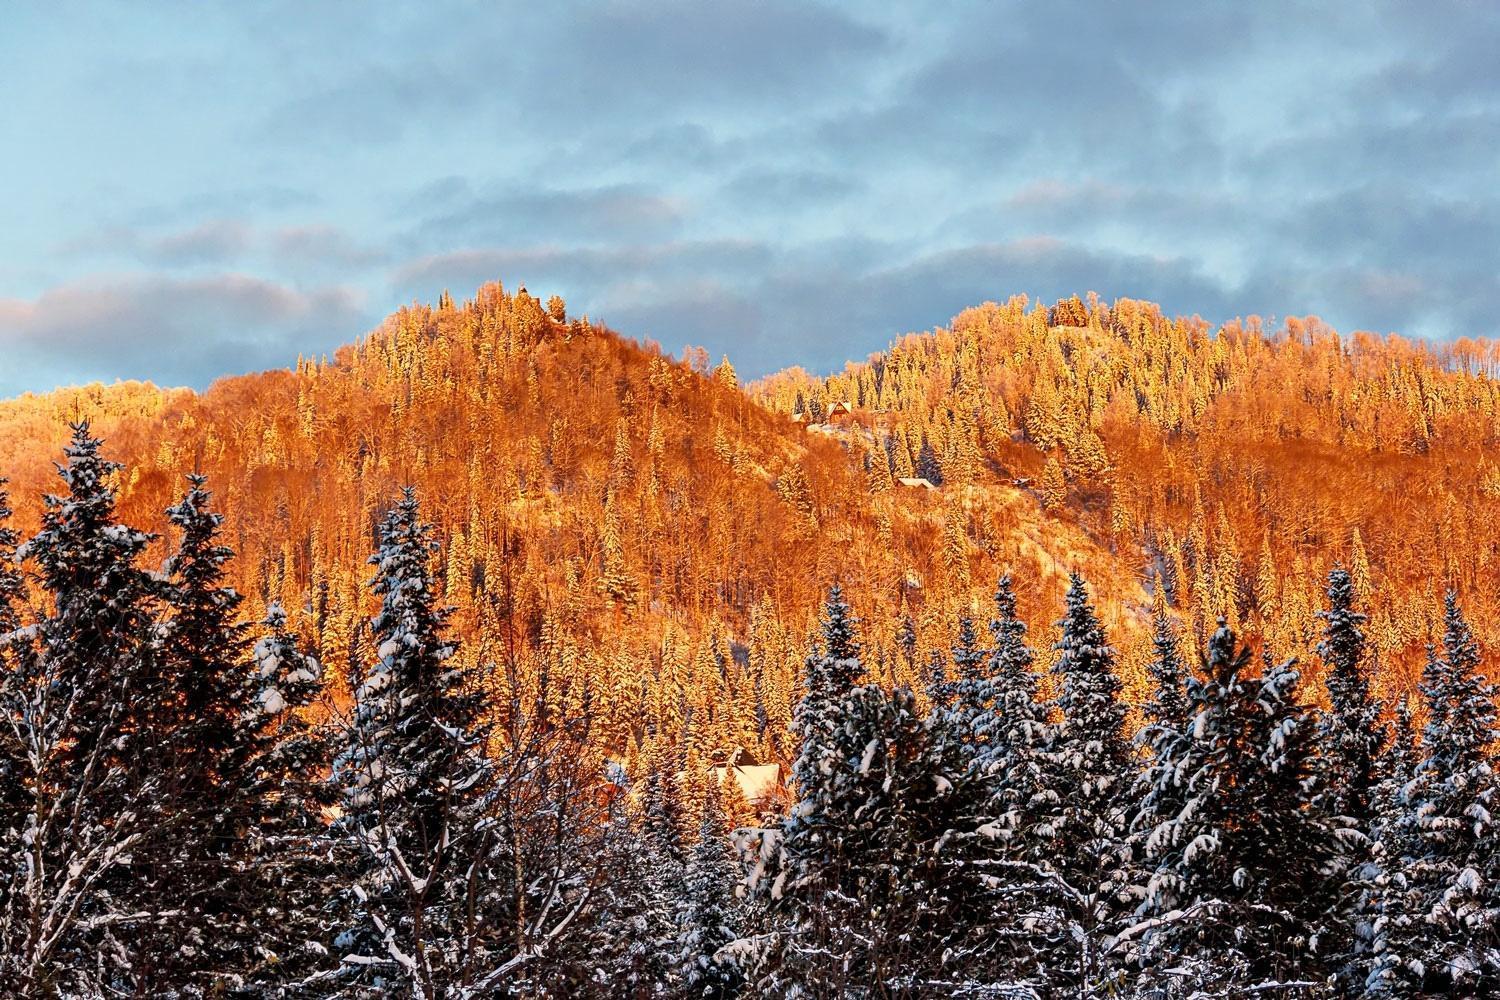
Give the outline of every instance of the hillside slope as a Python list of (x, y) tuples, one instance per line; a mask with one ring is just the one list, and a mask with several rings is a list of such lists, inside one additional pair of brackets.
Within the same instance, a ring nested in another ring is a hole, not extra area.
[(1489, 643), (1495, 642), (1500, 503), (1500, 386), (1495, 381), (1500, 343), (1462, 340), (1444, 347), (1364, 334), (1342, 337), (1313, 319), (1292, 319), (1273, 332), (1254, 319), (1212, 330), (1199, 319), (1170, 319), (1154, 304), (1122, 299), (1110, 306), (1092, 297), (1044, 307), (1022, 297), (966, 310), (946, 329), (901, 338), (888, 349), (825, 379), (790, 369), (750, 387), (754, 397), (784, 414), (807, 411), (815, 420), (846, 400), (854, 412), (833, 419), (872, 425), (885, 447), (871, 454), (879, 476), (921, 473), (953, 483), (1022, 481), (1046, 504), (1054, 525), (1075, 525), (1151, 577), (1160, 577), (1201, 642), (1217, 617), (1264, 639), (1276, 655), (1296, 655), (1314, 673), (1323, 579), (1336, 561), (1352, 570), (1387, 694), (1411, 690), (1436, 627), (1442, 589), (1458, 589)]
[[(564, 306), (487, 285), (470, 302), (408, 307), (331, 360), (220, 381), (203, 394), (134, 384), (73, 390), (0, 403), (0, 474), (9, 475), (23, 529), (33, 522), (71, 419), (86, 417), (123, 463), (122, 510), (135, 524), (158, 531), (187, 470), (206, 472), (238, 554), (233, 569), (252, 616), (278, 600), (335, 671), (367, 657), (360, 634), (373, 609), (364, 585), (375, 526), (400, 484), (415, 484), (443, 542), (441, 574), (466, 659), (513, 664), (525, 678), (554, 685), (562, 699), (592, 698), (609, 741), (628, 754), (650, 729), (709, 752), (741, 743), (783, 757), (798, 671), (820, 594), (839, 579), (862, 617), (876, 679), (920, 685), (928, 648), (949, 646), (960, 610), (980, 613), (1002, 567), (1015, 571), (1025, 614), (1038, 623), (1057, 618), (1065, 573), (1076, 566), (1091, 576), (1123, 644), (1135, 649), (1143, 601), (1132, 560), (1122, 562), (1076, 527), (1043, 519), (1034, 497), (1004, 482), (976, 483), (934, 491), (873, 486), (864, 469), (864, 448), (847, 435), (814, 433), (754, 402), (737, 388), (727, 364), (709, 373), (565, 314)], [(917, 625), (917, 649), (900, 649), (895, 634), (907, 614)]]

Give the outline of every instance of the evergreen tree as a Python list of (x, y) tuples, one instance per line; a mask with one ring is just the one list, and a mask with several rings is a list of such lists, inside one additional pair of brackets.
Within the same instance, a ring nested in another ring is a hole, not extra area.
[(779, 848), (776, 877), (769, 888), (770, 908), (778, 922), (758, 957), (761, 993), (783, 992), (808, 972), (819, 954), (827, 956), (843, 910), (835, 912), (829, 903), (839, 897), (844, 816), (838, 814), (831, 800), (842, 790), (852, 753), (857, 760), (862, 749), (854, 750), (847, 702), (863, 670), (856, 620), (836, 583), (824, 606), (818, 643), (805, 661), (804, 696), (794, 713), (793, 732), (801, 747), (792, 769), (795, 793), (800, 798), (772, 840)]
[(248, 812), (250, 777), (245, 768), (250, 752), (239, 725), (253, 698), (253, 682), (246, 668), (245, 630), (236, 618), (242, 598), (226, 584), (227, 566), (234, 553), (218, 541), (223, 517), (212, 510), (204, 476), (188, 475), (189, 487), (181, 501), (166, 511), (167, 520), (181, 535), (156, 582), (164, 615), (154, 634), (155, 689), (144, 722), (158, 736), (154, 762), (172, 801), (166, 806), (182, 829), (180, 835), (136, 856), (137, 867), (171, 878), (160, 890), (177, 898), (172, 916), (156, 922), (140, 944), (152, 943), (158, 952), (149, 959), (159, 975), (198, 969), (209, 979), (238, 984), (238, 972), (252, 962), (258, 901), (241, 892), (247, 848), (238, 838)]
[(1378, 778), (1376, 767), (1381, 741), (1380, 707), (1371, 697), (1365, 673), (1366, 643), (1363, 628), (1367, 616), (1353, 609), (1354, 587), (1349, 572), (1337, 566), (1329, 573), (1327, 591), (1329, 610), (1318, 613), (1325, 626), (1317, 652), (1326, 665), (1325, 681), (1332, 709), (1320, 722), (1319, 739), (1326, 765), (1322, 779), (1325, 789), (1323, 806), (1330, 814), (1349, 818), (1357, 830), (1364, 831), (1369, 824), (1373, 791)]
[(77, 423), (59, 471), (67, 493), (46, 497), (40, 531), (21, 548), (50, 609), (11, 651), (17, 662), (3, 685), (7, 787), (3, 805), (10, 811), (0, 824), (10, 845), (0, 921), (0, 988), (18, 997), (60, 992), (96, 996), (108, 990), (152, 990), (152, 979), (143, 962), (158, 914), (174, 908), (165, 873), (134, 865), (176, 834), (183, 819), (171, 807), (171, 786), (156, 765), (156, 741), (147, 719), (160, 708), (161, 685), (152, 638), (153, 585), (135, 563), (152, 537), (116, 522), (113, 478), (121, 466), (105, 459), (86, 423)]
[(1188, 723), (1186, 691), (1188, 671), (1181, 658), (1178, 635), (1167, 611), (1164, 588), (1158, 585), (1153, 596), (1152, 625), (1152, 644), (1154, 655), (1149, 667), (1154, 683), (1152, 699), (1145, 707), (1148, 724), (1179, 731)]
[(958, 638), (952, 650), (953, 661), (957, 682), (974, 682), (983, 679), (983, 665), (987, 658), (987, 651), (979, 645), (975, 625), (972, 617), (966, 614), (960, 616)]
[[(706, 775), (706, 788), (696, 844), (686, 871), (685, 895), (677, 954), (678, 974), (685, 996), (707, 1000), (734, 1000), (744, 989), (744, 977), (734, 962), (721, 952), (738, 937), (740, 926), (739, 906), (733, 890), (741, 875), (729, 839), (719, 786), (711, 771)], [(727, 781), (735, 782), (730, 773)]]
[(1042, 505), (1045, 509), (1052, 510), (1060, 509), (1066, 504), (1068, 493), (1063, 467), (1055, 454), (1049, 454), (1045, 461), (1038, 487)]
[(1016, 598), (1009, 574), (1000, 578), (995, 596), (996, 614), (989, 627), (994, 642), (987, 671), (993, 688), (992, 710), (978, 715), (972, 728), (977, 749), (974, 767), (989, 785), (990, 797), (987, 806), (990, 836), (1004, 841), (1035, 820), (1044, 805), (1040, 800), (1044, 779), (1043, 753), (1052, 736), (1044, 708), (1036, 698), (1036, 677), (1031, 668), (1035, 656), (1026, 643), (1027, 627), (1017, 616)]
[(0, 478), (0, 664), (4, 663), (4, 639), (21, 626), (25, 592), (24, 577), (17, 560), (17, 551), (20, 544), (20, 535), (9, 525), (13, 512), (9, 505), (9, 497), (6, 488), (7, 480)]
[(1103, 963), (1103, 950), (1125, 907), (1130, 886), (1125, 868), (1128, 796), (1135, 766), (1126, 734), (1126, 708), (1119, 698), (1120, 682), (1114, 672), (1115, 654), (1091, 605), (1084, 582), (1075, 572), (1070, 582), (1053, 671), (1057, 694), (1049, 707), (1053, 722), (1044, 758), (1047, 811), (1035, 827), (1046, 835), (1038, 842), (1037, 861), (1055, 872), (1057, 916), (1051, 929), (1054, 969), (1061, 981), (1077, 989), (1091, 989), (1112, 974)]
[(1176, 831), (1175, 822), (1191, 793), (1183, 779), (1185, 768), (1191, 767), (1194, 757), (1193, 720), (1187, 694), (1189, 676), (1180, 656), (1176, 630), (1168, 616), (1163, 591), (1157, 588), (1153, 609), (1153, 658), (1149, 668), (1155, 683), (1151, 700), (1145, 706), (1146, 723), (1137, 735), (1137, 745), (1147, 752), (1147, 766), (1136, 781), (1137, 808), (1132, 823), (1135, 855), (1145, 859), (1159, 856), (1165, 846), (1154, 838)]
[(944, 480), (943, 471), (936, 452), (928, 439), (924, 434), (918, 451), (914, 467), (915, 477), (925, 479), (936, 486), (942, 485)]
[(838, 713), (843, 700), (863, 673), (860, 642), (857, 635), (858, 622), (843, 597), (841, 588), (836, 583), (830, 591), (822, 618), (820, 647), (810, 653), (805, 664), (805, 693), (794, 714), (793, 731), (799, 742), (799, 752), (793, 767), (793, 779), (798, 793), (804, 795), (834, 766), (840, 722)]
[(980, 646), (973, 618), (966, 614), (960, 616), (957, 642), (952, 648), (955, 677), (945, 686), (942, 716), (934, 720), (934, 724), (944, 723), (953, 730), (948, 737), (964, 760), (966, 771), (979, 745), (974, 731), (991, 723), (994, 706), (994, 683), (988, 672), (993, 660), (992, 652)]
[[(1267, 663), (1259, 680), (1250, 676), (1250, 656), (1222, 621), (1211, 639), (1202, 678), (1187, 679), (1187, 729), (1154, 764), (1146, 790), (1161, 805), (1142, 814), (1156, 824), (1145, 833), (1143, 859), (1149, 870), (1139, 922), (1121, 933), (1117, 952), (1133, 951), (1148, 965), (1150, 981), (1166, 984), (1186, 980), (1203, 988), (1231, 989), (1327, 976), (1319, 965), (1323, 941), (1329, 935), (1338, 866), (1334, 826), (1312, 799), (1315, 725), (1295, 696), (1297, 674), (1290, 664)], [(1174, 816), (1162, 806), (1182, 803)]]
[(1363, 981), (1370, 950), (1370, 907), (1373, 896), (1371, 881), (1378, 876), (1373, 865), (1373, 822), (1382, 730), (1380, 707), (1370, 695), (1366, 674), (1365, 615), (1353, 609), (1357, 593), (1352, 575), (1340, 565), (1330, 571), (1327, 584), (1328, 610), (1317, 613), (1325, 625), (1317, 651), (1325, 666), (1324, 679), (1331, 707), (1319, 720), (1317, 741), (1320, 749), (1319, 807), (1343, 825), (1343, 871), (1339, 904), (1342, 917), (1339, 948), (1344, 954), (1342, 974), (1348, 982)]
[[(943, 948), (978, 981), (1045, 984), (1047, 976), (1045, 949), (1036, 948), (1036, 929), (1050, 919), (1050, 873), (1038, 867), (1044, 833), (1033, 822), (1051, 808), (1043, 799), (1043, 753), (1049, 736), (1044, 707), (1037, 703), (1032, 651), (1026, 646), (1026, 627), (1016, 615), (1016, 599), (1009, 575), (1000, 577), (995, 596), (996, 614), (989, 626), (992, 640), (982, 669), (970, 670), (959, 680), (952, 719), (958, 769), (952, 808), (956, 818), (943, 835), (940, 860), (951, 906)], [(934, 738), (944, 736), (943, 728), (934, 725)]]
[(377, 656), (356, 690), (347, 743), (335, 763), (334, 777), (343, 790), (343, 812), (334, 829), (350, 859), (352, 884), (345, 900), (346, 925), (335, 942), (343, 956), (342, 969), (361, 986), (376, 991), (405, 990), (430, 1000), (474, 973), (480, 947), (469, 911), (479, 887), (490, 835), (482, 813), (493, 770), (485, 757), (486, 711), (483, 692), (450, 663), (455, 649), (444, 634), (447, 611), (437, 606), (429, 567), (436, 548), (430, 525), (422, 522), (416, 493), (408, 487), (381, 526), (381, 546), (369, 561), (378, 568), (371, 586), (383, 603), (370, 628)]
[[(16, 946), (19, 929), (12, 924), (25, 913), (24, 895), (18, 891), (27, 864), (25, 834), (31, 790), (27, 785), (29, 772), (25, 758), (28, 746), (24, 726), (15, 724), (28, 702), (28, 680), (23, 672), (30, 663), (27, 644), (20, 633), (26, 584), (16, 558), (21, 536), (10, 526), (11, 513), (5, 479), (0, 479), (0, 921), (0, 953)], [(17, 983), (11, 959), (0, 957), (0, 985)]]
[(1445, 597), (1442, 656), (1430, 655), (1422, 686), (1428, 712), (1420, 762), (1413, 777), (1400, 794), (1399, 813), (1383, 832), (1381, 857), (1384, 879), (1376, 928), (1374, 964), (1368, 982), (1372, 995), (1409, 995), (1413, 992), (1449, 995), (1487, 995), (1500, 987), (1500, 833), (1491, 818), (1500, 798), (1490, 756), (1499, 736), (1494, 687), (1481, 675), (1479, 650), (1453, 592)]
[(941, 649), (934, 649), (929, 654), (926, 692), (930, 703), (937, 709), (945, 710), (950, 707), (954, 694), (954, 685), (948, 675), (948, 660), (946, 655)]
[(339, 875), (329, 855), (325, 812), (339, 800), (335, 787), (326, 780), (335, 750), (331, 732), (306, 717), (323, 692), (322, 667), (289, 630), (285, 612), (279, 604), (271, 604), (251, 656), (251, 682), (257, 692), (239, 720), (241, 746), (245, 748), (243, 800), (247, 803), (240, 816), (243, 872), (239, 895), (252, 919), (253, 952), (242, 965), (250, 981), (268, 987), (311, 979), (328, 967), (329, 939), (328, 884)]
[(687, 859), (686, 837), (687, 817), (681, 780), (681, 754), (665, 752), (661, 738), (650, 733), (643, 754), (644, 773), (642, 779), (641, 823), (643, 833), (654, 850), (658, 852), (663, 861), (679, 871)]
[[(1421, 761), (1412, 714), (1406, 698), (1397, 703), (1391, 738), (1380, 760), (1381, 779), (1376, 790), (1372, 823), (1372, 855), (1363, 879), (1364, 897), (1357, 938), (1363, 947), (1345, 971), (1356, 991), (1371, 997), (1401, 997), (1414, 988), (1413, 981), (1420, 982), (1421, 971), (1405, 968), (1420, 917), (1406, 908), (1413, 901), (1406, 871), (1408, 860), (1422, 854), (1418, 827), (1407, 807), (1407, 794)], [(1429, 672), (1437, 651), (1428, 646)]]
[(781, 831), (782, 870), (772, 889), (772, 914), (780, 919), (774, 962), (757, 984), (762, 994), (777, 996), (895, 996), (943, 994), (968, 970), (951, 947), (960, 902), (945, 879), (945, 835), (955, 827), (957, 763), (944, 740), (931, 738), (930, 721), (917, 714), (914, 696), (906, 688), (889, 695), (873, 685), (851, 689), (840, 702), (838, 724), (816, 779), (803, 786), (803, 798)]
[(714, 370), (713, 374), (716, 381), (730, 389), (739, 389), (739, 384), (737, 375), (727, 356), (723, 356), (721, 362)]

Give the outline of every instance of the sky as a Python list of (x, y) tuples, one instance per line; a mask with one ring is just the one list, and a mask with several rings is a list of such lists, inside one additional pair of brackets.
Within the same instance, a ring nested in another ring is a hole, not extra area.
[(1022, 292), (1049, 302), (1072, 293), (1157, 300), (1168, 313), (1224, 319), (1316, 314), (1335, 327), (1442, 339), (1500, 334), (1500, 5), (1486, 2), (953, 2), (842, 5), (782, 0), (654, 3), (71, 3), (13, 5), (0, 26), (0, 397), (94, 380), (137, 379), (202, 387), (221, 375), (285, 366), (355, 340), (398, 306), (501, 280), (676, 352), (691, 343), (731, 357), (743, 379), (792, 365), (833, 370), (907, 332), (946, 324), (962, 308)]

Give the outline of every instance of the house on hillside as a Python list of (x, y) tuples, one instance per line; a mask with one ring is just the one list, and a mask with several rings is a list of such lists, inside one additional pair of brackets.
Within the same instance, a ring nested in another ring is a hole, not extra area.
[(806, 423), (808, 419), (807, 411), (803, 410), (792, 413), (791, 420), (793, 423), (800, 424)]
[(899, 477), (896, 481), (899, 486), (912, 489), (936, 491), (937, 487), (928, 479), (923, 477)]
[(782, 785), (781, 767), (777, 764), (759, 764), (744, 748), (732, 751), (724, 766), (714, 768), (714, 778), (722, 785), (728, 772), (732, 769), (735, 779), (748, 802), (758, 807), (773, 799)]
[(837, 417), (842, 416), (851, 416), (854, 410), (848, 401), (836, 401), (828, 406), (827, 417), (828, 420), (832, 420)]

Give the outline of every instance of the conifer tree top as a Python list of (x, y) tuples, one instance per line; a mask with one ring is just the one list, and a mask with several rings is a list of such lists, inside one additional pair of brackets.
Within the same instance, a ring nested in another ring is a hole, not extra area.
[(860, 659), (862, 648), (857, 629), (859, 623), (845, 600), (840, 585), (834, 584), (826, 601), (820, 629), (819, 649), (809, 659), (809, 692), (815, 691), (825, 698), (837, 698), (854, 686), (864, 671)]
[[(1090, 603), (1086, 585), (1076, 570), (1071, 576), (1066, 598), (1066, 612), (1058, 624), (1062, 635), (1054, 648), (1061, 654), (1054, 669), (1066, 679), (1090, 675), (1096, 677), (1101, 688), (1113, 696), (1120, 684), (1111, 671), (1116, 651), (1108, 644), (1103, 626)], [(1069, 696), (1065, 690), (1063, 697), (1065, 703)]]

